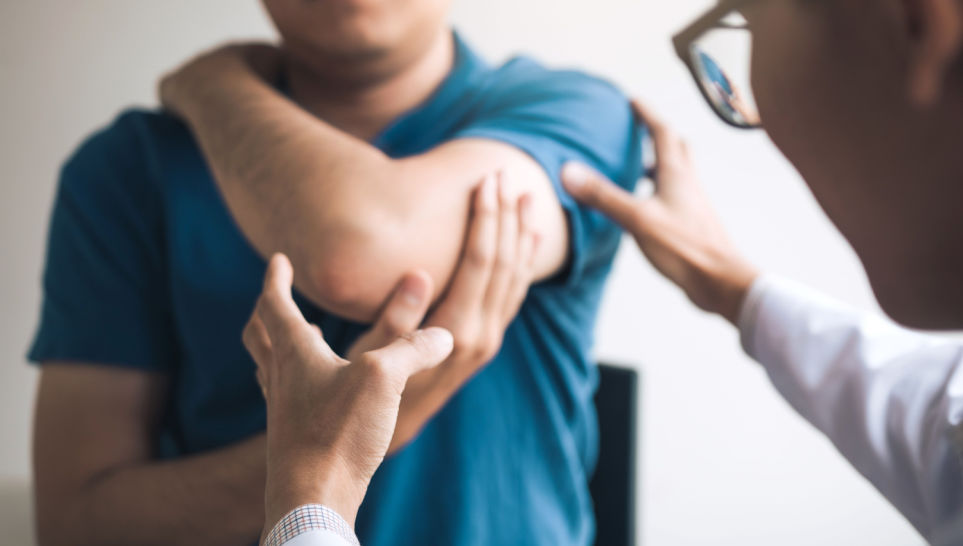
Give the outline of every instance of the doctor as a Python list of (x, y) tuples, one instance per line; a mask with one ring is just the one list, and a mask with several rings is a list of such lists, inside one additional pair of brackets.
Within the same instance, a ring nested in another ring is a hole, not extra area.
[[(676, 47), (715, 112), (730, 125), (749, 128), (759, 119), (774, 141), (800, 171), (823, 209), (852, 245), (864, 265), (877, 298), (888, 315), (908, 327), (937, 330), (963, 330), (963, 3), (955, 0), (725, 0), (675, 38)], [(878, 317), (862, 314), (788, 281), (760, 273), (731, 245), (696, 180), (685, 143), (642, 105), (636, 104), (637, 113), (650, 127), (658, 158), (655, 195), (646, 199), (636, 199), (581, 165), (567, 164), (562, 177), (572, 196), (603, 211), (630, 232), (653, 266), (681, 288), (702, 309), (722, 315), (740, 329), (744, 349), (765, 368), (776, 388), (801, 414), (832, 440), (841, 453), (932, 543), (963, 544), (963, 472), (963, 345), (908, 331)], [(724, 33), (751, 33), (752, 51), (752, 101), (734, 83), (741, 71), (731, 47), (712, 50)], [(719, 68), (733, 90), (722, 89)]]

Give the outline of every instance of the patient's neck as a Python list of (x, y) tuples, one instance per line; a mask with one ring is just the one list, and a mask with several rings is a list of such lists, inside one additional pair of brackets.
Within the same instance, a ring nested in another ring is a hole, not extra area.
[(454, 40), (450, 29), (444, 28), (423, 44), (416, 44), (406, 50), (351, 63), (341, 62), (327, 69), (316, 63), (309, 65), (292, 58), (288, 58), (287, 75), (292, 97), (303, 107), (325, 121), (359, 138), (370, 140), (394, 119), (425, 101), (447, 76), (453, 66), (455, 53)]

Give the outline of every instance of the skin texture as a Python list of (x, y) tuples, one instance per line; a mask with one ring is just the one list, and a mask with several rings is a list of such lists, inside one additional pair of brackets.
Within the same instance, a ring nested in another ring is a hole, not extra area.
[(290, 262), (281, 254), (271, 260), (266, 276), (264, 291), (245, 330), (244, 342), (258, 364), (258, 378), (267, 402), (268, 420), (267, 450), (266, 529), (270, 529), (287, 511), (307, 502), (323, 503), (341, 514), (352, 523), (368, 482), (383, 459), (393, 432), (401, 397), (409, 376), (438, 364), (450, 354), (453, 342), (450, 333), (440, 327), (421, 330), (393, 340), (390, 344), (361, 353), (354, 361), (343, 360), (327, 346), (320, 330), (306, 322), (291, 296), (293, 272)]

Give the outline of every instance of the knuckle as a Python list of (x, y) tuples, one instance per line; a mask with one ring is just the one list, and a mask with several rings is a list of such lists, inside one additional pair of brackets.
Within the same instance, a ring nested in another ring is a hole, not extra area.
[(470, 354), (474, 352), (477, 342), (472, 335), (468, 335), (464, 332), (457, 333), (453, 333), (453, 352), (459, 354)]
[(494, 259), (495, 259), (493, 250), (487, 245), (479, 245), (475, 244), (466, 250), (465, 259), (468, 265), (478, 268), (485, 268), (490, 267)]
[(647, 219), (645, 211), (643, 207), (637, 206), (631, 211), (629, 220), (630, 220), (632, 231), (638, 232), (642, 231), (647, 222)]
[(378, 352), (370, 352), (362, 354), (359, 364), (367, 377), (377, 379), (383, 379), (387, 378), (391, 367), (391, 359), (382, 353)]
[(389, 320), (384, 323), (381, 328), (381, 332), (386, 340), (393, 340), (399, 337), (401, 337), (406, 333), (404, 328), (401, 325), (394, 321)]
[(503, 253), (499, 253), (493, 261), (492, 268), (496, 274), (503, 274), (501, 275), (510, 274), (515, 268), (515, 261), (509, 256)]

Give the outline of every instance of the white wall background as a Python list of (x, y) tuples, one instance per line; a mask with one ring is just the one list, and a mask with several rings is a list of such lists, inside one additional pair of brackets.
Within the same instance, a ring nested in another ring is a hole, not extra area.
[[(735, 332), (722, 321), (697, 312), (626, 244), (609, 289), (599, 330), (599, 357), (640, 365), (645, 373), (640, 528), (646, 545), (702, 544), (767, 545), (851, 544), (904, 545), (922, 542), (909, 525), (776, 395), (764, 376), (739, 350)], [(44, 239), (58, 166), (79, 140), (128, 104), (154, 104), (153, 89), (157, 76), (194, 52), (227, 39), (272, 36), (257, 0), (85, 0), (33, 0), (0, 4), (0, 284), (0, 480), (22, 482), (29, 473), (29, 429), (36, 376), (23, 357), (37, 319)], [(787, 274), (864, 308), (874, 306), (861, 271), (848, 247), (826, 221), (793, 171), (762, 134), (743, 134), (729, 130), (712, 116), (669, 47), (669, 36), (708, 5), (708, 0), (456, 0), (453, 20), (474, 45), (496, 60), (516, 52), (528, 52), (551, 64), (589, 69), (645, 98), (690, 139), (706, 185), (733, 236), (750, 257), (771, 271)], [(2, 508), (7, 517), (24, 518), (22, 505)]]

